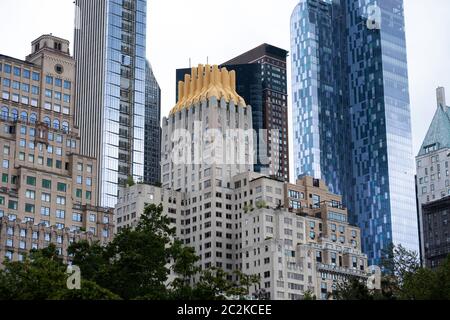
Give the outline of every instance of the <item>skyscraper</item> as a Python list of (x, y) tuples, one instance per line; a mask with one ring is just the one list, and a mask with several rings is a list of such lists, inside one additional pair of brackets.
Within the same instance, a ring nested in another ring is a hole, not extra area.
[(342, 1), (302, 0), (295, 8), (291, 18), (291, 39), (293, 96), (295, 175), (309, 174), (325, 180), (333, 192), (343, 194), (344, 202), (349, 208), (350, 220), (362, 229), (363, 247), (371, 263), (379, 263), (384, 250), (392, 243), (401, 244), (411, 250), (419, 251), (415, 199), (414, 176), (406, 49), (402, 0), (368, 1), (346, 0)]
[(124, 185), (131, 176), (135, 181), (144, 179), (144, 151), (146, 52), (146, 0), (126, 0), (122, 1), (106, 0), (93, 1), (89, 0), (75, 0), (79, 15), (75, 31), (75, 39), (74, 54), (77, 65), (76, 70), (76, 122), (80, 129), (81, 143), (81, 152), (98, 159), (99, 187), (97, 191), (101, 206), (115, 207), (119, 185)]
[[(255, 68), (258, 71), (257, 76), (261, 76), (262, 92), (260, 92), (261, 100), (261, 104), (252, 105), (253, 117), (253, 129), (256, 130), (258, 138), (256, 148), (258, 152), (258, 157), (256, 162), (255, 171), (264, 173), (284, 181), (289, 181), (289, 149), (288, 126), (288, 109), (287, 105), (288, 101), (287, 84), (287, 60), (288, 51), (268, 44), (263, 44), (230, 60), (222, 65), (230, 70), (241, 69), (243, 68), (248, 70), (239, 70), (237, 80), (237, 87), (238, 93), (244, 97), (249, 103), (253, 98), (254, 91), (239, 90), (252, 87), (252, 76), (251, 66), (257, 65), (260, 66), (260, 71)], [(267, 130), (264, 134), (258, 131), (260, 130)], [(267, 157), (268, 161), (263, 158)], [(258, 85), (257, 81), (254, 85)]]
[(144, 175), (144, 182), (148, 184), (159, 184), (161, 179), (160, 177), (161, 173), (160, 163), (161, 157), (161, 90), (149, 62), (147, 60), (146, 68), (145, 115), (145, 130)]
[[(287, 78), (286, 65), (287, 51), (268, 44), (263, 44), (221, 65), (223, 67), (236, 72), (236, 91), (252, 108), (252, 114), (253, 128), (256, 132), (255, 147), (256, 152), (255, 159), (254, 171), (285, 181), (289, 181), (289, 159), (287, 93)], [(177, 69), (177, 81), (183, 80), (185, 74), (190, 74), (191, 69)]]

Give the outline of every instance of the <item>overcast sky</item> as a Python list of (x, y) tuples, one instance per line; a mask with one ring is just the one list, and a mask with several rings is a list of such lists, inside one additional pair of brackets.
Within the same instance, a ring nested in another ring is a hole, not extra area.
[[(190, 57), (193, 65), (206, 62), (208, 56), (210, 64), (219, 64), (264, 42), (290, 50), (289, 23), (291, 12), (299, 0), (148, 0), (148, 11), (147, 55), (151, 63), (162, 90), (162, 116), (167, 115), (175, 102), (175, 69), (188, 66)], [(413, 124), (414, 154), (418, 152), (436, 108), (435, 90), (437, 86), (447, 87), (448, 104), (450, 104), (450, 38), (448, 34), (450, 27), (450, 0), (404, 0), (405, 8), (411, 103), (411, 109)], [(23, 59), (30, 52), (30, 42), (41, 34), (50, 33), (73, 41), (74, 0), (0, 0), (0, 53)]]

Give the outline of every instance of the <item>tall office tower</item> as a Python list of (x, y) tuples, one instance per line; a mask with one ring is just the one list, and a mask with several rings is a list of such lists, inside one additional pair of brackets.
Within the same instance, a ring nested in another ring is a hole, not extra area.
[(437, 109), (417, 157), (416, 158), (417, 180), (417, 196), (421, 244), (422, 261), (428, 267), (436, 267), (450, 252), (450, 226), (448, 222), (448, 214), (450, 190), (450, 171), (449, 167), (450, 157), (450, 107), (446, 104), (444, 88), (437, 88)]
[[(287, 60), (288, 51), (268, 44), (263, 44), (226, 62), (222, 65), (231, 70), (239, 69), (241, 65), (250, 65), (259, 64), (261, 69), (260, 73), (262, 85), (262, 104), (252, 105), (253, 117), (253, 127), (257, 132), (257, 144), (258, 158), (256, 164), (255, 171), (273, 176), (284, 181), (289, 181), (289, 149), (288, 126), (288, 117), (287, 68)], [(251, 92), (241, 90), (249, 96), (241, 94), (240, 88), (252, 87), (252, 67), (248, 67), (246, 72), (238, 72), (237, 83), (238, 92), (249, 102), (254, 99)], [(264, 133), (260, 133), (259, 130), (268, 130)], [(265, 159), (267, 157), (270, 163), (268, 165)]]
[(0, 90), (2, 99), (0, 121), (0, 147), (2, 151), (2, 159), (0, 193), (0, 266), (6, 256), (13, 261), (21, 260), (28, 250), (47, 247), (50, 243), (55, 244), (62, 257), (68, 260), (67, 249), (71, 242), (81, 239), (104, 242), (112, 238), (114, 229), (112, 211), (97, 206), (97, 168), (96, 159), (80, 154), (78, 128), (74, 125), (73, 116), (75, 106), (74, 99), (75, 61), (69, 52), (69, 41), (49, 35), (44, 35), (32, 42), (32, 52), (25, 61), (0, 55)]
[[(268, 44), (263, 44), (225, 63), (220, 66), (236, 72), (236, 91), (252, 108), (252, 114), (253, 128), (256, 132), (257, 137), (255, 141), (256, 160), (253, 171), (268, 175), (284, 181), (289, 181), (289, 159), (287, 93), (287, 80), (286, 63), (287, 51)], [(177, 74), (177, 81), (182, 80), (185, 74), (189, 74), (191, 69), (178, 69)]]
[(117, 201), (118, 187), (125, 184), (130, 176), (136, 181), (144, 178), (144, 146), (146, 55), (146, 0), (126, 0), (122, 1), (106, 0), (75, 0), (78, 9), (79, 17), (75, 30), (75, 39), (74, 54), (76, 62), (76, 122), (80, 129), (81, 151), (85, 154), (98, 159), (99, 187), (97, 191), (101, 206), (114, 207)]
[(152, 70), (151, 64), (147, 61), (146, 68), (146, 86), (145, 97), (146, 101), (145, 106), (145, 144), (144, 151), (145, 149), (144, 158), (144, 182), (148, 184), (159, 184), (161, 180), (161, 168), (160, 164), (161, 158), (161, 90)]
[[(186, 235), (185, 244), (191, 244), (201, 257), (200, 263), (204, 267), (221, 267), (227, 270), (235, 270), (233, 251), (239, 244), (238, 230), (235, 226), (239, 217), (232, 212), (234, 205), (230, 190), (233, 176), (253, 170), (253, 144), (251, 107), (235, 92), (236, 76), (234, 71), (228, 72), (225, 68), (219, 69), (218, 66), (201, 65), (197, 68), (192, 68), (191, 75), (185, 75), (184, 82), (178, 82), (178, 101), (168, 118), (164, 117), (162, 129), (162, 188), (185, 193), (186, 197), (181, 204), (185, 206), (181, 214), (183, 219), (188, 219), (189, 231)], [(220, 242), (220, 247), (215, 245)]]
[(344, 203), (349, 207), (350, 221), (362, 228), (363, 250), (368, 254), (370, 263), (378, 264), (385, 249), (392, 243), (401, 244), (408, 249), (419, 251), (414, 192), (414, 176), (406, 49), (402, 0), (368, 1), (347, 0), (343, 1), (302, 0), (295, 8), (291, 18), (292, 85), (294, 125), (295, 171), (296, 176), (305, 174), (324, 179), (334, 193), (343, 193)]

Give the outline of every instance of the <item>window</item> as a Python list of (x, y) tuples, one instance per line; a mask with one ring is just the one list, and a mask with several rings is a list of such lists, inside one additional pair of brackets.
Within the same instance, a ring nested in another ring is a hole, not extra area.
[(17, 210), (18, 208), (18, 202), (13, 200), (9, 200), (8, 203), (8, 208), (13, 210)]
[(48, 207), (41, 207), (41, 215), (44, 216), (50, 216), (50, 208)]
[(40, 79), (40, 74), (37, 72), (33, 72), (32, 75), (32, 79), (35, 81), (39, 81)]
[(56, 78), (55, 79), (55, 86), (60, 87), (62, 87), (62, 79)]
[(42, 193), (41, 196), (41, 200), (44, 202), (50, 203), (51, 201), (51, 195), (47, 193)]
[(9, 167), (9, 161), (7, 160), (3, 160), (3, 168), (8, 169)]
[(53, 77), (51, 76), (46, 76), (46, 84), (53, 85)]
[(66, 103), (70, 103), (71, 99), (71, 96), (67, 94), (64, 94), (64, 102)]
[(21, 75), (21, 69), (18, 67), (14, 67), (14, 75), (20, 77)]
[(4, 64), (4, 72), (10, 74), (11, 72), (11, 65), (7, 64)]
[(35, 186), (36, 186), (36, 179), (35, 177), (27, 176), (27, 180), (26, 180), (28, 185)]
[(31, 190), (26, 190), (25, 195), (27, 199), (30, 199), (35, 200), (35, 191)]
[(77, 184), (82, 184), (82, 176), (77, 176), (76, 180)]
[(82, 189), (76, 189), (76, 197), (78, 198), (82, 198)]
[(59, 205), (65, 205), (66, 203), (66, 198), (62, 196), (57, 196), (56, 204), (57, 203)]
[(71, 82), (69, 81), (64, 81), (64, 88), (68, 90), (72, 89), (71, 88)]
[(45, 90), (45, 97), (50, 98), (52, 98), (53, 94), (52, 90), (46, 89)]
[(56, 212), (56, 217), (62, 219), (66, 218), (65, 217), (65, 210), (63, 210), (57, 209)]
[(89, 221), (92, 222), (96, 222), (96, 215), (94, 214), (90, 214), (89, 217)]
[(67, 192), (67, 185), (65, 183), (59, 182), (58, 183), (58, 191), (63, 192)]
[(86, 191), (86, 200), (91, 200), (92, 195), (91, 191)]
[(31, 76), (30, 70), (24, 69), (23, 72), (23, 78), (30, 79), (30, 74)]
[(2, 183), (8, 183), (9, 179), (9, 175), (7, 174), (2, 174)]
[(76, 222), (82, 222), (82, 215), (79, 213), (73, 213), (72, 220)]
[(51, 180), (49, 180), (43, 179), (42, 182), (42, 187), (47, 189), (51, 189)]
[(25, 211), (28, 213), (35, 213), (35, 206), (32, 204), (25, 204)]

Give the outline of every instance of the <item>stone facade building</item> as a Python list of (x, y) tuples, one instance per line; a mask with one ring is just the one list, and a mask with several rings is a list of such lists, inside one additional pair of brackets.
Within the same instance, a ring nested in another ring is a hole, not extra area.
[(67, 258), (65, 250), (70, 242), (79, 239), (96, 239), (102, 242), (108, 241), (113, 235), (113, 211), (98, 207), (97, 188), (97, 171), (96, 160), (80, 154), (78, 130), (73, 124), (74, 101), (75, 62), (69, 52), (69, 41), (45, 34), (32, 42), (32, 52), (25, 61), (0, 55), (0, 90), (1, 94), (0, 141), (0, 148), (2, 156), (0, 196), (0, 263), (2, 263), (5, 255), (14, 260), (23, 258), (23, 253), (33, 248), (41, 248), (51, 242), (55, 243), (63, 256)]

